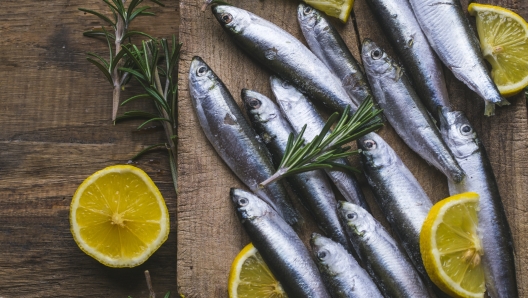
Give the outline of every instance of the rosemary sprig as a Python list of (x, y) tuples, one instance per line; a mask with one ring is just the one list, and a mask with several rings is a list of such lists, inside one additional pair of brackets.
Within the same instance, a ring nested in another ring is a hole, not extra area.
[[(130, 23), (139, 16), (153, 16), (154, 13), (147, 11), (151, 8), (148, 6), (138, 6), (145, 0), (132, 0), (126, 8), (125, 6), (126, 0), (103, 0), (110, 9), (113, 17), (109, 17), (99, 12), (83, 8), (78, 9), (82, 11), (99, 17), (105, 24), (113, 29), (113, 32), (109, 32), (104, 26), (87, 31), (83, 33), (84, 36), (93, 37), (104, 37), (108, 43), (109, 51), (109, 61), (96, 54), (89, 52), (87, 59), (103, 72), (103, 73), (113, 87), (113, 100), (112, 121), (116, 120), (118, 106), (119, 106), (121, 91), (129, 79), (128, 74), (120, 70), (120, 67), (125, 66), (127, 60), (121, 59), (124, 54), (121, 50), (123, 46), (124, 41), (129, 40), (133, 36), (140, 35), (153, 39), (149, 34), (138, 31), (130, 31), (129, 28)], [(149, 0), (161, 6), (165, 6), (158, 0)], [(112, 41), (114, 45), (114, 51), (112, 47)]]
[(293, 134), (290, 134), (284, 156), (276, 172), (270, 177), (258, 185), (264, 187), (273, 182), (288, 176), (302, 172), (325, 168), (339, 168), (345, 170), (357, 171), (356, 169), (346, 166), (331, 161), (342, 157), (346, 157), (358, 153), (358, 151), (349, 151), (350, 147), (344, 145), (368, 133), (379, 129), (383, 124), (380, 117), (376, 117), (383, 111), (375, 108), (372, 100), (369, 96), (359, 107), (357, 111), (352, 116), (348, 116), (350, 107), (347, 107), (341, 116), (333, 131), (330, 132), (331, 127), (337, 120), (339, 116), (337, 112), (330, 116), (321, 132), (310, 142), (304, 145), (305, 142), (303, 137), (306, 125), (302, 129), (298, 136), (294, 138)]
[(170, 166), (175, 190), (177, 191), (177, 173), (176, 169), (177, 153), (176, 149), (177, 113), (177, 102), (178, 92), (177, 79), (179, 56), (182, 43), (178, 43), (173, 35), (171, 43), (164, 39), (143, 41), (141, 48), (131, 44), (124, 45), (122, 49), (125, 54), (124, 56), (129, 62), (130, 67), (120, 67), (119, 70), (130, 75), (143, 87), (145, 93), (133, 96), (122, 102), (121, 105), (125, 105), (137, 99), (148, 98), (152, 99), (157, 110), (158, 115), (137, 110), (128, 111), (115, 119), (118, 121), (133, 118), (140, 118), (147, 119), (137, 128), (139, 129), (152, 122), (156, 121), (162, 123), (166, 136), (166, 143), (156, 144), (148, 147), (136, 155), (133, 159), (153, 149), (164, 147), (169, 151)]

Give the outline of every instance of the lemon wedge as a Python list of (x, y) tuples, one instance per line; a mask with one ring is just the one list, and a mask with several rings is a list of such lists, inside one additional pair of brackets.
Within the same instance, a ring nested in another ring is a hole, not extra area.
[(516, 94), (523, 90), (528, 84), (528, 23), (516, 13), (501, 7), (475, 3), (471, 3), (468, 8), (469, 13), (476, 18), (476, 25), (480, 43), (481, 50), (485, 59), (492, 65), (491, 75), (499, 90), (502, 95), (508, 97)]
[(483, 252), (480, 239), (477, 232), (478, 226), (478, 211), (479, 197), (477, 193), (468, 192), (449, 197), (435, 204), (430, 211), (423, 225), (420, 237), (420, 249), (426, 270), (432, 281), (440, 288), (448, 294), (454, 297), (483, 297), (485, 290), (484, 270), (481, 261)]
[(149, 258), (161, 245), (168, 238), (169, 228), (169, 215), (164, 199), (156, 186), (147, 174), (139, 168), (127, 165), (117, 165), (108, 167), (95, 173), (86, 179), (78, 188), (73, 197), (70, 209), (70, 223), (73, 236), (80, 249), (103, 264), (110, 267), (133, 267), (141, 264)]
[(304, 2), (313, 7), (319, 10), (324, 12), (328, 15), (340, 19), (344, 24), (348, 19), (353, 6), (354, 0), (304, 0)]
[(287, 296), (279, 282), (276, 279), (269, 269), (255, 247), (251, 243), (242, 249), (233, 262), (231, 268), (228, 284), (228, 293), (230, 298), (283, 298)]

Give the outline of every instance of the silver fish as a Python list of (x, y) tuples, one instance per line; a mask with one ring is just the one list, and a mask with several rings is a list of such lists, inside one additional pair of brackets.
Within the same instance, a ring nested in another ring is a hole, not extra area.
[(351, 203), (341, 201), (338, 205), (340, 217), (343, 220), (350, 239), (366, 269), (375, 282), (386, 297), (431, 297), (426, 287), (420, 278), (419, 274), (414, 267), (405, 254), (398, 246), (394, 240), (375, 218), (361, 207)]
[(275, 170), (265, 146), (257, 141), (257, 136), (244, 118), (240, 109), (223, 83), (200, 57), (193, 57), (189, 73), (189, 88), (193, 106), (200, 124), (207, 138), (216, 151), (228, 166), (243, 183), (272, 206), (288, 223), (295, 224), (298, 220), (298, 215), (289, 202), (286, 191), (281, 183), (274, 183), (262, 189), (257, 185), (273, 174)]
[(351, 112), (355, 111), (357, 107), (347, 94), (338, 78), (302, 43), (289, 33), (272, 23), (248, 11), (233, 6), (216, 4), (212, 6), (213, 13), (221, 25), (239, 47), (248, 54), (276, 74), (297, 87), (314, 100), (325, 105), (332, 110), (343, 111), (347, 105), (351, 105)]
[[(324, 120), (309, 100), (299, 91), (294, 87), (282, 79), (274, 76), (270, 78), (272, 90), (282, 111), (295, 131), (299, 133), (305, 124), (307, 125), (304, 135), (305, 140), (309, 142), (320, 133), (325, 124)], [(325, 170), (346, 200), (359, 205), (368, 210), (368, 204), (367, 204), (356, 177), (352, 174), (341, 171), (329, 170)], [(351, 165), (344, 157), (335, 161), (348, 165)]]
[(372, 95), (367, 81), (358, 63), (337, 31), (321, 12), (301, 2), (298, 7), (297, 17), (304, 36), (307, 42), (309, 47), (316, 56), (324, 62), (331, 71), (333, 71), (340, 80), (348, 95), (353, 99), (355, 104), (359, 106), (362, 101), (367, 97)]
[(476, 192), (480, 195), (478, 216), (479, 220), (479, 230), (484, 253), (483, 257), (486, 282), (486, 287), (490, 296), (494, 298), (513, 297), (519, 297), (517, 289), (513, 240), (491, 164), (484, 148), (472, 126), (462, 112), (453, 112), (443, 109), (441, 115), (441, 133), (461, 166), (467, 174), (466, 178), (459, 184), (449, 181), (450, 195), (466, 192)]
[[(316, 170), (298, 174), (288, 177), (287, 180), (303, 204), (313, 216), (315, 221), (324, 233), (351, 251), (353, 251), (349, 244), (337, 214), (337, 202), (333, 191), (329, 181), (324, 172), (320, 170)], [(277, 106), (267, 97), (257, 92), (245, 89), (242, 89), (242, 96), (251, 122), (256, 131), (261, 137), (272, 155), (275, 165), (278, 166), (285, 152), (289, 136), (293, 131), (291, 126), (284, 117)]]
[(413, 89), (408, 78), (400, 67), (379, 47), (372, 40), (366, 39), (363, 43), (362, 60), (376, 101), (383, 110), (386, 117), (397, 133), (410, 148), (452, 180), (458, 182), (463, 179), (464, 173), (457, 163), (441, 136), (435, 124)]
[(382, 298), (383, 296), (368, 274), (348, 252), (338, 243), (316, 233), (313, 233), (311, 239), (312, 250), (323, 279), (333, 298)]
[(294, 231), (272, 208), (259, 198), (248, 192), (238, 189), (231, 189), (231, 197), (240, 220), (255, 247), (274, 275), (279, 281), (289, 297), (326, 298), (330, 297), (326, 289), (316, 266), (304, 244)]
[(445, 65), (452, 71), (456, 78), (460, 80), (485, 100), (485, 115), (489, 116), (494, 114), (495, 104), (501, 105), (509, 104), (506, 100), (502, 98), (495, 84), (491, 78), (479, 47), (479, 43), (477, 38), (469, 26), (469, 22), (463, 11), (459, 0), (410, 0), (415, 15), (431, 46)]
[(408, 0), (368, 0), (367, 2), (375, 16), (403, 64), (409, 75), (412, 79), (417, 93), (431, 114), (437, 117), (439, 107), (443, 106), (450, 107), (448, 94), (443, 72), (443, 68), (441, 63), (434, 51), (430, 46), (425, 35), (422, 31), (418, 22), (415, 17), (411, 6)]
[(374, 194), (377, 203), (396, 234), (411, 260), (423, 276), (427, 276), (422, 260), (420, 250), (420, 234), (422, 226), (432, 206), (431, 201), (416, 179), (404, 164), (396, 153), (381, 137), (374, 133), (370, 133), (357, 140), (358, 146), (361, 150), (361, 161), (364, 172)]

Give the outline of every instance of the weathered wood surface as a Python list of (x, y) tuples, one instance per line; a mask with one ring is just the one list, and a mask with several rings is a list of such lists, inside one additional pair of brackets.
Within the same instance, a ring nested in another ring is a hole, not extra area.
[[(165, 198), (170, 211), (171, 232), (168, 240), (145, 264), (133, 269), (114, 269), (106, 267), (83, 253), (74, 242), (69, 229), (69, 208), (72, 195), (80, 183), (92, 173), (110, 165), (127, 163), (128, 159), (146, 146), (164, 141), (162, 131), (134, 133), (139, 121), (123, 122), (114, 126), (111, 121), (111, 87), (95, 67), (85, 59), (87, 51), (93, 51), (107, 57), (107, 46), (105, 42), (81, 36), (82, 32), (101, 24), (97, 18), (79, 11), (78, 6), (108, 12), (102, 0), (52, 0), (44, 2), (25, 0), (2, 0), (0, 14), (0, 171), (0, 297), (148, 297), (148, 292), (143, 271), (149, 269), (158, 297), (170, 290), (176, 293), (176, 197), (171, 181), (166, 152), (159, 152), (143, 158), (136, 164), (149, 174), (157, 184)], [(167, 7), (158, 7), (151, 2), (145, 1), (159, 15), (154, 18), (138, 19), (134, 27), (161, 37), (178, 34), (179, 12), (177, 1), (166, 1)], [(150, 102), (138, 102), (136, 107), (153, 110)]]
[[(209, 10), (200, 12), (201, 1), (191, 0), (181, 0), (180, 40), (184, 43), (180, 73), (180, 102), (179, 157), (180, 191), (178, 201), (178, 246), (177, 279), (180, 292), (189, 298), (202, 297), (227, 297), (227, 280), (231, 262), (239, 251), (249, 240), (237, 218), (229, 198), (229, 188), (242, 186), (211, 147), (201, 130), (191, 106), (188, 90), (188, 70), (192, 56), (199, 55), (214, 69), (241, 105), (239, 93), (242, 88), (249, 88), (271, 96), (268, 78), (270, 74), (234, 45)], [(519, 290), (521, 297), (528, 297), (527, 259), (528, 255), (526, 237), (528, 230), (526, 219), (528, 204), (523, 200), (528, 189), (527, 116), (525, 100), (520, 96), (511, 99), (512, 105), (505, 108), (499, 108), (495, 117), (483, 118), (483, 103), (450, 73), (446, 71), (449, 90), (453, 106), (467, 114), (487, 149), (495, 172), (515, 241)], [(446, 180), (440, 173), (428, 165), (404, 145), (388, 124), (380, 133), (395, 149), (420, 182), (433, 201), (446, 197), (448, 193)], [(296, 18), (297, 1), (274, 0), (252, 1), (237, 0), (230, 3), (251, 11), (273, 22), (303, 40)], [(389, 49), (388, 43), (364, 0), (356, 0), (354, 10), (358, 27), (356, 33), (351, 21), (339, 28), (354, 55), (359, 58), (358, 40), (369, 37)], [(502, 5), (528, 17), (528, 5), (526, 1), (484, 0), (479, 2)], [(301, 232), (304, 238), (315, 228), (309, 222)], [(361, 180), (371, 206), (375, 206), (364, 179)], [(467, 8), (467, 1), (462, 2)], [(352, 161), (357, 164), (357, 158)]]

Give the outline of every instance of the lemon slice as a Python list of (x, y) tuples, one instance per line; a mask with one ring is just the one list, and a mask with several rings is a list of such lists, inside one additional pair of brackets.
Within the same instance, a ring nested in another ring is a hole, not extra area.
[(339, 19), (345, 23), (348, 19), (353, 6), (354, 0), (304, 0), (304, 2), (313, 7), (319, 10), (324, 12), (328, 15)]
[(283, 298), (287, 296), (279, 282), (276, 279), (269, 269), (255, 247), (251, 243), (242, 249), (233, 262), (231, 268), (228, 285), (228, 293), (230, 298)]
[(523, 90), (528, 84), (528, 23), (516, 13), (498, 6), (487, 5), (475, 3), (471, 3), (468, 8), (469, 13), (476, 18), (476, 25), (480, 41), (481, 50), (486, 60), (491, 64), (492, 68), (491, 75), (502, 96), (511, 96)]
[(76, 242), (83, 251), (105, 265), (112, 267), (133, 267), (141, 264), (160, 247), (163, 242), (167, 239), (169, 231), (169, 218), (168, 211), (161, 193), (147, 174), (139, 168), (127, 165), (118, 165), (108, 167), (95, 173), (86, 179), (79, 187), (73, 197), (70, 209), (70, 219), (71, 231)]
[(445, 292), (454, 297), (483, 297), (485, 290), (484, 272), (481, 264), (482, 250), (481, 242), (477, 232), (478, 226), (478, 211), (479, 197), (477, 193), (468, 192), (449, 197), (435, 204), (430, 211), (423, 225), (420, 237), (420, 249), (426, 270), (432, 281)]

